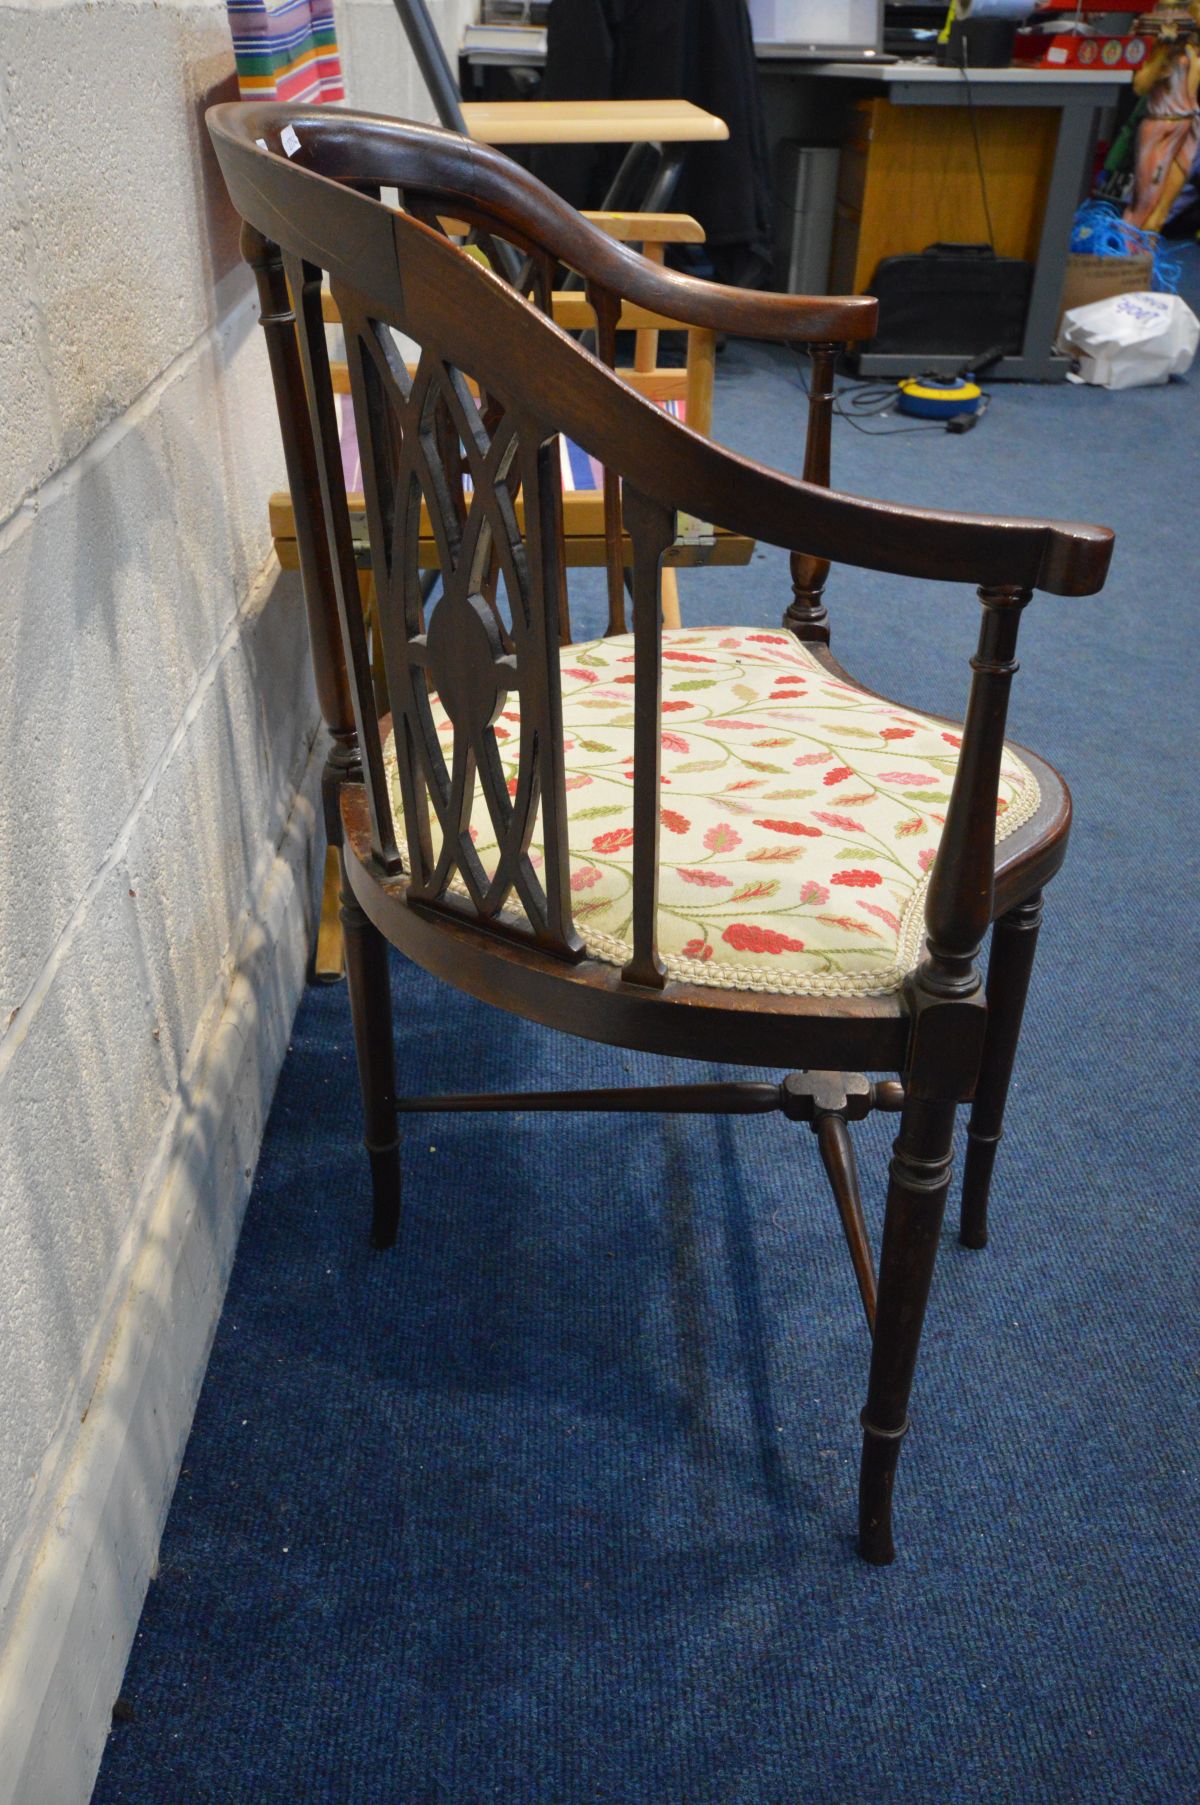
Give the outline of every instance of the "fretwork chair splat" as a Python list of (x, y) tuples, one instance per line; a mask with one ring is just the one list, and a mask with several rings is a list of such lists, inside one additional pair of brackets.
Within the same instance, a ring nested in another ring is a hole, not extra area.
[[(334, 743), (326, 774), (327, 827), (341, 859), (350, 1000), (374, 1187), (376, 1244), (394, 1241), (401, 1209), (397, 1122), (414, 1109), (592, 1108), (783, 1114), (811, 1125), (838, 1207), (871, 1334), (859, 1488), (859, 1551), (875, 1564), (892, 1559), (892, 1496), (951, 1168), (955, 1114), (973, 1100), (962, 1236), (980, 1246), (1044, 889), (1065, 857), (1071, 800), (1047, 761), (1005, 740), (1019, 622), (1034, 594), (1093, 595), (1105, 580), (1112, 538), (1105, 528), (926, 511), (842, 495), (823, 486), (824, 425), (811, 438), (810, 480), (795, 480), (726, 451), (665, 415), (428, 219), (463, 218), (530, 258), (583, 269), (591, 287), (710, 330), (831, 347), (872, 330), (870, 300), (749, 295), (679, 277), (599, 233), (504, 157), (436, 130), (323, 108), (215, 107), (208, 121), (258, 280), (285, 445), (319, 698)], [(388, 942), (460, 991), (539, 1024), (621, 1048), (791, 1073), (778, 1085), (756, 1079), (637, 1092), (396, 1098), (386, 952)], [(975, 587), (982, 617), (961, 726), (868, 692), (830, 655), (822, 589), (831, 563)], [(663, 628), (661, 583), (682, 514), (791, 552), (795, 592), (785, 627)], [(632, 582), (632, 629), (572, 643), (560, 444), (564, 434), (620, 482), (620, 529)], [(323, 312), (326, 283), (341, 314), (362, 467), (380, 659), (367, 641)], [(850, 1127), (873, 1107), (899, 1112), (875, 1275)], [(439, 590), (422, 587), (423, 544), (435, 545)], [(995, 924), (986, 991), (979, 947)], [(420, 349), (410, 370), (397, 334)]]

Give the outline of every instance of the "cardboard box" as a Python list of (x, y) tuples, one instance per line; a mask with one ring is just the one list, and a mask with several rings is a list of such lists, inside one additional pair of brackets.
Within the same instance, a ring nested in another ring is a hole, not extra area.
[(1074, 308), (1125, 293), (1148, 291), (1152, 285), (1153, 257), (1149, 254), (1111, 256), (1071, 253), (1068, 257), (1057, 330), (1061, 331), (1062, 315)]

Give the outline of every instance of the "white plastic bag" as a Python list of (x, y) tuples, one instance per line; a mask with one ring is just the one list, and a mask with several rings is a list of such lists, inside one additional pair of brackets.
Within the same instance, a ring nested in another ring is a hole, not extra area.
[(1056, 349), (1079, 360), (1077, 380), (1113, 389), (1164, 383), (1172, 376), (1187, 373), (1200, 342), (1200, 320), (1179, 296), (1135, 291), (1115, 296), (1070, 310), (1063, 317)]

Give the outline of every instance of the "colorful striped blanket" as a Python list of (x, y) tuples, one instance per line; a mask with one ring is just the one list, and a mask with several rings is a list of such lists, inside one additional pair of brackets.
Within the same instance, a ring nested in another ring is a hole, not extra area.
[(344, 100), (344, 90), (333, 15), (333, 0), (226, 0), (241, 98), (309, 104)]

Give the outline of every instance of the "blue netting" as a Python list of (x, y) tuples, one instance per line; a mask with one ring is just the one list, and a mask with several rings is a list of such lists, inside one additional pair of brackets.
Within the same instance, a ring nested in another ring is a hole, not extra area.
[(1152, 285), (1156, 292), (1177, 293), (1182, 271), (1181, 261), (1176, 251), (1168, 247), (1161, 234), (1141, 229), (1124, 222), (1118, 208), (1111, 202), (1090, 200), (1079, 206), (1074, 219), (1070, 242), (1071, 252), (1102, 256), (1130, 256), (1150, 253), (1154, 259)]

